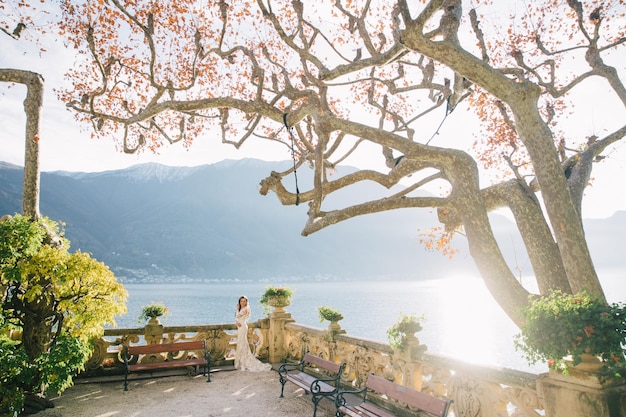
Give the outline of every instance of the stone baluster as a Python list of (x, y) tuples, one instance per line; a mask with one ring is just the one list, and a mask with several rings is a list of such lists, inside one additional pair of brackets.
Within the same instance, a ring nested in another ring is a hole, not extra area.
[(147, 323), (144, 328), (144, 337), (147, 345), (156, 344), (161, 344), (163, 339), (163, 332), (164, 326), (160, 322), (158, 318), (151, 318)]
[(284, 361), (287, 355), (287, 350), (285, 344), (285, 325), (291, 322), (295, 322), (290, 313), (281, 307), (276, 307), (269, 315), (269, 329), (268, 333), (269, 361), (271, 363), (280, 363)]
[(418, 339), (414, 334), (409, 333), (406, 337), (407, 341), (407, 345), (405, 351), (401, 353), (405, 356), (403, 359), (406, 365), (403, 370), (403, 385), (413, 388), (419, 391), (422, 391), (422, 386), (423, 376), (421, 372), (421, 356), (426, 350), (426, 346), (421, 344)]

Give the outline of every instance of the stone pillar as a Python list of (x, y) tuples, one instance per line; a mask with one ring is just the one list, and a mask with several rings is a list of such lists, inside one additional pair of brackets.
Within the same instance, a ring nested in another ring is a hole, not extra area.
[(542, 396), (547, 417), (626, 417), (626, 386), (623, 382), (610, 377), (604, 376), (595, 371), (578, 370), (574, 368), (570, 368), (569, 376), (557, 371), (541, 374), (538, 380), (538, 393)]
[[(144, 338), (147, 345), (161, 344), (163, 340), (163, 332), (164, 326), (160, 322), (158, 318), (151, 318), (148, 322), (144, 327)], [(163, 362), (165, 358), (160, 354), (146, 354), (141, 358), (141, 363), (148, 363)]]
[(296, 321), (292, 317), (290, 313), (285, 310), (281, 306), (273, 310), (269, 315), (269, 320), (270, 322), (268, 335), (269, 337), (268, 343), (269, 349), (269, 361), (271, 364), (284, 362), (287, 354), (287, 350), (285, 344), (285, 324)]
[(406, 347), (403, 353), (404, 355), (404, 359), (407, 365), (403, 371), (403, 382), (405, 386), (421, 391), (423, 379), (420, 369), (420, 359), (422, 355), (426, 350), (426, 346), (421, 344), (418, 339), (413, 333), (407, 333), (406, 340)]
[(339, 334), (343, 334), (347, 333), (347, 331), (341, 327), (341, 326), (338, 321), (331, 321), (328, 327), (328, 331), (332, 334), (333, 339), (335, 335)]
[(151, 318), (148, 322), (144, 327), (144, 337), (146, 341), (146, 344), (150, 345), (155, 344), (161, 344), (163, 339), (163, 330), (164, 326), (160, 322), (158, 318)]

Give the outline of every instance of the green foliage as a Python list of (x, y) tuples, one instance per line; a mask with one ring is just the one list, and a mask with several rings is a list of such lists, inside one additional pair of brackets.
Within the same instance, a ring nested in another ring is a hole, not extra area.
[(138, 321), (142, 323), (152, 318), (162, 317), (166, 317), (169, 315), (169, 311), (167, 307), (165, 307), (163, 303), (159, 302), (160, 303), (152, 303), (143, 307), (140, 314)]
[(289, 299), (293, 296), (293, 290), (288, 287), (284, 286), (279, 287), (271, 286), (267, 286), (260, 300), (261, 304), (266, 304), (270, 298), (275, 297), (283, 297)]
[(407, 335), (412, 335), (416, 332), (422, 330), (422, 325), (425, 320), (424, 316), (418, 316), (414, 314), (409, 315), (401, 313), (397, 322), (391, 327), (387, 331), (388, 340), (389, 344), (394, 351), (404, 351), (407, 343)]
[(53, 392), (60, 393), (72, 385), (72, 377), (85, 368), (84, 364), (91, 353), (91, 349), (88, 343), (83, 342), (76, 338), (64, 334), (59, 336), (49, 351), (39, 356), (33, 362), (29, 359), (23, 346), (18, 342), (5, 339), (0, 339), (0, 409), (9, 411), (9, 415), (17, 415), (23, 406), (25, 392), (36, 383), (44, 385), (47, 392)]
[[(17, 215), (7, 220), (0, 222), (0, 270), (2, 274), (2, 281), (20, 281), (21, 277), (19, 266), (20, 262), (29, 258), (37, 253), (41, 247), (46, 236), (46, 229), (38, 222), (31, 222), (29, 218), (24, 216)], [(43, 218), (41, 222), (46, 221)]]
[(34, 375), (35, 366), (29, 362), (28, 357), (24, 349), (19, 346), (18, 342), (9, 340), (5, 338), (0, 338), (0, 408), (1, 412), (7, 412), (2, 416), (17, 416), (22, 409), (25, 397), (24, 386), (32, 386), (35, 379)]
[(343, 316), (340, 311), (327, 306), (319, 306), (318, 309), (318, 314), (321, 322), (327, 321), (334, 322), (338, 321), (343, 319)]
[(41, 355), (36, 361), (37, 367), (41, 373), (40, 378), (41, 382), (46, 386), (49, 392), (53, 392), (60, 393), (73, 384), (72, 377), (84, 369), (84, 364), (89, 358), (91, 354), (91, 348), (89, 344), (79, 339), (66, 334), (62, 334), (56, 339), (56, 343), (51, 347), (47, 354)]
[(20, 411), (26, 393), (45, 393), (48, 389), (60, 392), (71, 385), (73, 376), (80, 371), (91, 352), (89, 341), (102, 335), (105, 324), (115, 325), (114, 316), (125, 313), (126, 290), (116, 280), (109, 268), (82, 252), (68, 253), (69, 242), (58, 234), (58, 225), (45, 217), (34, 222), (28, 217), (17, 215), (0, 222), (0, 331), (0, 335), (9, 335), (12, 330), (18, 330), (24, 340), (14, 342), (5, 337), (0, 340), (1, 409)]
[(546, 296), (532, 300), (529, 307), (524, 310), (525, 323), (521, 328), (521, 333), (515, 336), (515, 349), (522, 352), (529, 363), (546, 362), (551, 369), (560, 370), (567, 373), (570, 363), (575, 366), (581, 363), (581, 355), (585, 353), (600, 357), (605, 371), (617, 375), (624, 374), (624, 350), (623, 345), (626, 335), (626, 307), (622, 304), (607, 304), (592, 297), (584, 292), (574, 295), (555, 291)]
[(264, 310), (265, 314), (269, 314), (270, 306), (269, 304), (271, 299), (279, 298), (282, 302), (282, 304), (287, 305), (290, 303), (291, 298), (293, 295), (293, 290), (286, 286), (282, 286), (278, 287), (274, 286), (267, 286), (259, 301)]

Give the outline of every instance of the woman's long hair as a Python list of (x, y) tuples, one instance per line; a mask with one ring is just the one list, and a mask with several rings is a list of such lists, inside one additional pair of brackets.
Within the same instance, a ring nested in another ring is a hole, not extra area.
[(241, 309), (241, 300), (244, 299), (247, 301), (248, 301), (248, 298), (244, 295), (240, 297), (239, 298), (237, 306), (237, 311), (238, 313)]

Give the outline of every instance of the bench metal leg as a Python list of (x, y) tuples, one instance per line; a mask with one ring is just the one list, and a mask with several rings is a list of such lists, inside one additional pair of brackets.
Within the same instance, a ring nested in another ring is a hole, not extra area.
[(318, 397), (314, 395), (313, 394), (312, 399), (314, 406), (314, 408), (313, 417), (316, 417), (317, 408), (318, 404), (321, 399), (321, 397)]
[(210, 375), (210, 371), (211, 357), (210, 352), (207, 352), (206, 357), (207, 364), (206, 364), (205, 368), (207, 376), (207, 382), (211, 382)]

